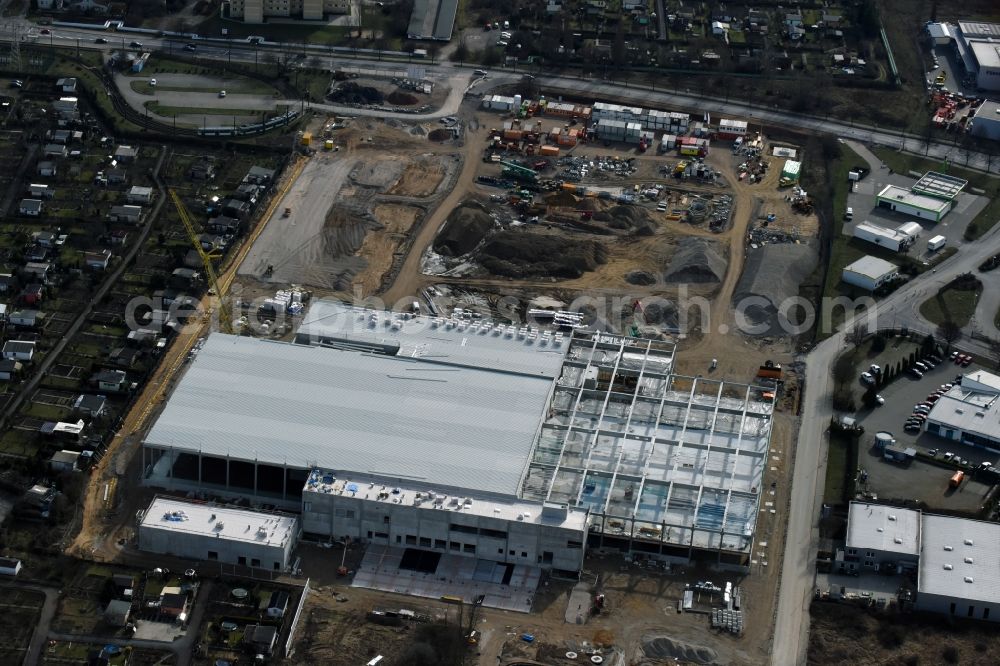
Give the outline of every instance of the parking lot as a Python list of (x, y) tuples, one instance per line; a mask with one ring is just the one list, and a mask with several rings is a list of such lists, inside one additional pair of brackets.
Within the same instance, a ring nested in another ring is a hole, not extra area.
[(903, 425), (915, 405), (923, 401), (943, 384), (954, 382), (956, 376), (979, 369), (974, 365), (963, 369), (947, 360), (918, 379), (903, 375), (881, 390), (885, 404), (872, 410), (862, 410), (857, 415), (858, 422), (865, 428), (859, 453), (859, 466), (868, 473), (868, 490), (883, 499), (910, 499), (924, 501), (929, 508), (971, 511), (977, 510), (991, 486), (976, 479), (976, 474), (968, 469), (966, 480), (957, 490), (949, 488), (948, 481), (954, 470), (915, 459), (908, 463), (887, 462), (874, 446), (875, 433), (881, 431), (892, 432), (899, 448), (914, 447), (922, 454), (937, 449), (940, 460), (946, 451), (968, 460), (971, 468), (987, 460), (996, 464), (999, 457), (996, 453), (947, 440), (923, 431), (912, 433), (903, 431)]

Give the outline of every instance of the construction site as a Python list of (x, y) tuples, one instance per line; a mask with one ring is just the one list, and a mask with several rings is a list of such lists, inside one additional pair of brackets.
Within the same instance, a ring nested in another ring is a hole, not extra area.
[[(443, 322), (479, 327), (509, 338), (571, 339), (576, 328), (621, 336), (620, 345), (654, 340), (677, 350), (669, 371), (679, 396), (739, 415), (738, 402), (756, 396), (770, 404), (766, 437), (751, 451), (740, 440), (732, 454), (753, 472), (719, 471), (719, 488), (693, 498), (619, 480), (599, 484), (598, 461), (552, 424), (553, 443), (528, 466), (537, 484), (529, 499), (581, 506), (581, 499), (627, 504), (636, 499), (650, 517), (679, 506), (694, 513), (693, 535), (703, 520), (754, 524), (745, 538), (732, 536), (739, 571), (720, 573), (716, 562), (694, 557), (684, 565), (670, 564), (667, 546), (646, 553), (628, 546), (624, 560), (616, 542), (625, 524), (615, 517), (599, 528), (608, 545), (589, 551), (577, 584), (545, 577), (516, 619), (503, 610), (482, 608), (474, 648), (484, 662), (563, 664), (582, 658), (755, 664), (768, 653), (786, 507), (777, 494), (790, 480), (790, 447), (800, 381), (790, 357), (796, 341), (779, 330), (778, 308), (816, 266), (818, 222), (788, 160), (809, 161), (792, 146), (774, 146), (758, 129), (693, 120), (676, 112), (647, 111), (643, 117), (655, 128), (638, 130), (615, 118), (622, 106), (502, 101), (470, 97), (456, 116), (419, 122), (361, 116), (319, 118), (297, 138), (296, 159), (246, 247), (220, 271), (218, 295), (239, 289), (243, 319), (285, 317), (283, 325), (254, 330), (268, 337), (290, 341), (304, 320), (304, 303), (330, 300), (429, 315)], [(447, 603), (411, 600), (389, 591), (356, 587), (330, 568), (326, 549), (303, 547), (301, 573), (332, 594), (311, 594), (298, 663), (355, 664), (360, 646), (378, 645), (390, 659), (408, 651), (403, 634), (368, 620), (373, 607), (419, 606), (421, 617), (447, 621), (458, 611)], [(127, 422), (128, 431), (103, 474), (113, 475), (139, 463), (128, 457), (169, 402), (169, 391), (186, 371), (185, 355), (206, 328), (187, 333), (165, 361), (147, 408)], [(100, 519), (105, 502), (95, 490), (76, 546), (111, 560), (131, 536), (128, 523), (109, 524)], [(627, 469), (638, 478), (649, 473), (640, 459), (603, 449), (602, 439), (592, 444), (611, 469)], [(758, 305), (746, 315), (761, 327), (754, 336), (738, 330), (735, 305), (750, 295)], [(657, 516), (636, 535), (665, 543), (688, 537), (659, 525)], [(343, 545), (343, 568), (352, 576), (365, 565), (363, 548)], [(133, 474), (122, 476), (117, 492), (139, 506), (147, 491), (129, 492)], [(567, 464), (575, 455), (587, 473), (576, 479)], [(739, 508), (709, 517), (701, 504)], [(254, 299), (268, 299), (268, 312), (247, 309)], [(727, 474), (747, 477), (734, 495)], [(658, 615), (670, 612), (669, 631)], [(717, 419), (707, 417), (714, 438)]]

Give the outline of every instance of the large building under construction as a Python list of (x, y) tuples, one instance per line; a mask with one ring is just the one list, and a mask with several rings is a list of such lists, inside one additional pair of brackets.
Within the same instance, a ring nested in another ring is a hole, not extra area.
[(507, 565), (520, 564), (572, 573), (580, 572), (586, 547), (612, 549), (677, 562), (700, 560), (738, 568), (748, 567), (771, 428), (773, 394), (769, 388), (676, 375), (673, 343), (578, 330), (564, 333), (480, 321), (387, 313), (320, 301), (313, 303), (291, 343), (213, 333), (192, 362), (143, 443), (143, 480), (146, 485), (296, 509), (304, 533), (339, 539), (346, 537), (377, 545), (466, 556)]

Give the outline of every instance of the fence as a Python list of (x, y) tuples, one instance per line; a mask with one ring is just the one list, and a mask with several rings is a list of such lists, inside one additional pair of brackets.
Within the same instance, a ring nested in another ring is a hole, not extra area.
[(289, 629), (288, 637), (285, 644), (284, 650), (286, 658), (290, 658), (294, 652), (293, 644), (297, 627), (300, 620), (304, 605), (310, 589), (309, 584), (310, 579), (307, 578), (302, 590), (301, 596), (291, 623)]

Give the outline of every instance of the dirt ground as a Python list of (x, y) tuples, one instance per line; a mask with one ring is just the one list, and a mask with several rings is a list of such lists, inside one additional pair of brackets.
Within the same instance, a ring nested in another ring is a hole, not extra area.
[(992, 623), (952, 622), (940, 615), (902, 614), (894, 610), (879, 612), (856, 605), (835, 602), (817, 601), (812, 604), (810, 611), (810, 631), (808, 662), (811, 666), (831, 666), (845, 664), (870, 664), (874, 666), (913, 666), (935, 664), (960, 664), (964, 666), (990, 666), (997, 663), (996, 655), (1000, 647), (1000, 637)]

